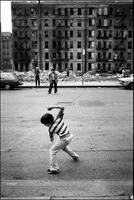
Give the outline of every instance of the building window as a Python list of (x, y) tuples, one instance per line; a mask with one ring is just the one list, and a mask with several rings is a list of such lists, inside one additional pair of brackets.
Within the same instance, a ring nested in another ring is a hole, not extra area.
[(73, 20), (71, 18), (70, 22), (70, 26), (73, 26)]
[(81, 59), (81, 52), (78, 52), (77, 55), (77, 59)]
[(71, 30), (70, 33), (70, 37), (73, 37), (73, 30)]
[(127, 57), (128, 61), (129, 60), (133, 59), (130, 57), (132, 57), (131, 52), (128, 52)]
[(48, 41), (45, 41), (45, 48), (48, 49), (49, 48), (49, 44)]
[(130, 8), (129, 13), (129, 15), (133, 15), (133, 10), (134, 9)]
[(65, 41), (65, 46), (66, 50), (68, 47), (68, 43), (69, 42)]
[(60, 72), (62, 68), (61, 65), (62, 67), (61, 63), (58, 63), (58, 68)]
[(30, 10), (32, 15), (37, 15), (37, 9), (33, 8), (30, 9), (32, 10)]
[(32, 48), (37, 48), (38, 44), (37, 41), (32, 41)]
[(101, 66), (99, 62), (98, 64), (98, 70), (100, 71), (101, 70)]
[(36, 27), (37, 25), (37, 19), (31, 19), (31, 26), (32, 26)]
[(107, 7), (104, 7), (104, 15), (107, 15), (108, 14), (108, 10)]
[(32, 58), (36, 60), (38, 59), (38, 53), (37, 52), (33, 52), (32, 54)]
[(57, 53), (53, 52), (53, 59), (56, 59), (56, 54)]
[(88, 12), (89, 10), (89, 15), (93, 15), (94, 9), (93, 8), (89, 8)]
[(77, 44), (77, 48), (81, 48), (81, 41), (78, 41)]
[(77, 37), (81, 37), (81, 32), (82, 31), (78, 30), (77, 35)]
[(129, 26), (132, 27), (133, 25), (133, 20), (131, 19), (129, 19)]
[(77, 63), (77, 71), (81, 71), (81, 63)]
[(116, 10), (116, 16), (119, 16), (120, 11), (118, 7)]
[(132, 42), (128, 42), (128, 49), (132, 49)]
[(88, 22), (89, 26), (92, 26), (92, 19), (89, 19)]
[(73, 41), (70, 41), (70, 48), (73, 48)]
[(104, 19), (104, 26), (106, 26), (107, 28), (108, 24), (108, 20), (106, 19)]
[(79, 15), (83, 14), (81, 12), (81, 8), (78, 8), (78, 15)]
[(47, 62), (45, 62), (45, 70), (49, 70), (49, 63)]
[(31, 31), (31, 33), (32, 37), (37, 38), (37, 31)]
[(112, 15), (113, 15), (113, 8), (111, 6), (109, 9), (109, 14)]
[(108, 54), (108, 59), (111, 59), (112, 57), (112, 53), (110, 51)]
[(73, 52), (70, 52), (70, 58), (72, 61), (73, 57)]
[(98, 8), (98, 15), (102, 15), (102, 8)]
[(73, 70), (73, 63), (70, 63), (70, 70)]
[(70, 15), (73, 15), (74, 13), (74, 12), (73, 8), (70, 8)]
[(112, 41), (109, 41), (109, 45), (108, 46), (110, 50), (112, 47)]
[(17, 48), (17, 42), (15, 40), (14, 45), (14, 47)]
[(81, 21), (80, 18), (77, 22), (77, 26), (81, 26)]
[(103, 71), (107, 70), (106, 69), (106, 63), (103, 63)]
[(58, 15), (61, 15), (61, 8), (58, 8)]
[(68, 59), (68, 54), (69, 53), (65, 52), (65, 59)]
[(53, 37), (57, 36), (56, 35), (56, 31), (54, 29), (53, 31)]
[(88, 69), (89, 71), (92, 70), (92, 64), (90, 63), (88, 63)]
[(91, 48), (92, 46), (92, 42), (90, 41), (88, 41), (88, 48)]
[(49, 53), (47, 52), (45, 52), (45, 59), (49, 59)]
[(55, 20), (54, 18), (53, 21), (53, 27), (56, 25)]
[(49, 26), (48, 21), (49, 23), (48, 19), (45, 19), (44, 22), (44, 26), (47, 27)]
[(45, 38), (48, 38), (48, 31), (45, 31)]
[(92, 57), (92, 53), (90, 52), (88, 52), (88, 59), (91, 59)]
[(132, 30), (128, 31), (128, 38), (132, 38), (132, 31), (130, 31)]
[(46, 8), (44, 11), (44, 15), (47, 16), (48, 14), (48, 10)]
[(56, 48), (56, 41), (53, 41), (53, 48)]
[(68, 16), (68, 9), (66, 7), (64, 11), (66, 16), (67, 14)]

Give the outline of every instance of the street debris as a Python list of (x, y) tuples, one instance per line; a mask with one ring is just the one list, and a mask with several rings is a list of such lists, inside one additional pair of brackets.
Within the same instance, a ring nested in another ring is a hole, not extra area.
[[(123, 77), (123, 75), (121, 74), (115, 73), (117, 74), (100, 73), (93, 73), (90, 71), (87, 72), (80, 76), (77, 76), (75, 72), (73, 70), (69, 70), (69, 72), (68, 74), (66, 70), (62, 72), (55, 71), (58, 75), (58, 81), (82, 81), (82, 78), (84, 82), (98, 81), (99, 82), (108, 80), (113, 81)], [(35, 77), (34, 70), (30, 71), (25, 71), (21, 72), (17, 71), (11, 71), (14, 73), (19, 77), (22, 82), (31, 82), (35, 81)], [(45, 71), (40, 70), (40, 82), (45, 83), (49, 81), (49, 75), (51, 71), (49, 70), (43, 70)]]

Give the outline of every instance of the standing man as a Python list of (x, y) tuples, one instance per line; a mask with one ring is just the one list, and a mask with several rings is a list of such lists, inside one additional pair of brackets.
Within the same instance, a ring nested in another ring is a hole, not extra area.
[(48, 92), (48, 94), (50, 94), (52, 89), (54, 83), (54, 92), (56, 93), (57, 92), (57, 88), (58, 76), (56, 72), (55, 73), (55, 69), (52, 69), (50, 74), (49, 75), (49, 80), (50, 84)]
[(38, 67), (36, 67), (35, 72), (35, 82), (37, 87), (37, 82), (40, 87), (40, 74), (39, 76), (40, 72), (38, 68)]

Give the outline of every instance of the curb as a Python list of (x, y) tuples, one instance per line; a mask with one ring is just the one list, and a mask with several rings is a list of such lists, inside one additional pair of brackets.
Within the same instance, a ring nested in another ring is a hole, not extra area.
[[(85, 86), (79, 85), (75, 85), (77, 86), (71, 85), (73, 86), (58, 86), (58, 88), (120, 88), (124, 86), (117, 86), (115, 85), (116, 86), (112, 85), (90, 85), (92, 86), (86, 85)], [(49, 86), (18, 86), (20, 87), (16, 87), (19, 88), (49, 88)]]
[(86, 197), (82, 196), (84, 197), (80, 197), (74, 196), (76, 197), (15, 197), (1, 198), (1, 200), (130, 200), (131, 198), (127, 196), (122, 196), (116, 197), (118, 196), (111, 197), (107, 196), (109, 197), (104, 196), (106, 197), (101, 196), (101, 197), (96, 196), (98, 197), (92, 197), (88, 196), (90, 197)]

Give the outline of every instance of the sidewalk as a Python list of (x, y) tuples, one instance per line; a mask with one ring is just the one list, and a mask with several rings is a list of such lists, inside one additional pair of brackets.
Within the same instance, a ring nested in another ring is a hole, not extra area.
[[(69, 88), (70, 87), (123, 87), (120, 85), (118, 80), (106, 80), (104, 81), (92, 81), (88, 82), (76, 81), (59, 81), (58, 83), (58, 87), (60, 88), (65, 87)], [(32, 88), (36, 87), (41, 88), (48, 88), (49, 86), (49, 82), (42, 83), (42, 81), (40, 85), (41, 86), (35, 86), (35, 82), (33, 81), (29, 82), (23, 82), (23, 85), (18, 87), (25, 88)]]

